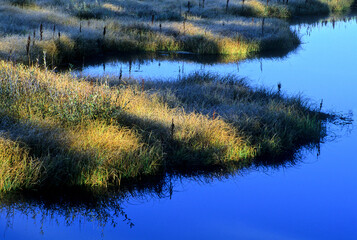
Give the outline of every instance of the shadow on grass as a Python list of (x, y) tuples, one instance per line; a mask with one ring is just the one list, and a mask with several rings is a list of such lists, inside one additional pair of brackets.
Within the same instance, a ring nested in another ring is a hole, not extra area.
[(13, 119), (7, 117), (1, 119), (1, 127), (5, 133), (5, 136), (13, 141), (20, 141), (21, 145), (28, 149), (31, 157), (38, 159), (42, 162), (40, 179), (37, 187), (41, 188), (50, 186), (54, 187), (69, 186), (74, 185), (79, 182), (83, 173), (93, 170), (93, 164), (89, 158), (84, 153), (74, 152), (67, 147), (66, 139), (61, 139), (64, 130), (51, 127), (40, 127), (28, 120), (26, 123), (22, 123)]

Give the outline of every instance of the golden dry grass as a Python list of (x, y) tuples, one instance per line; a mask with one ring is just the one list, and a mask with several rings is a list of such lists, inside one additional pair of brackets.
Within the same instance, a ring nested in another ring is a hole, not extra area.
[[(3, 165), (2, 191), (50, 186), (79, 186), (98, 187), (119, 186), (121, 181), (178, 169), (194, 169), (204, 167), (224, 167), (236, 164), (240, 166), (253, 164), (253, 158), (270, 156), (277, 159), (292, 154), (302, 145), (318, 143), (325, 133), (323, 125), (326, 115), (310, 108), (300, 97), (290, 98), (284, 97), (277, 93), (261, 89), (253, 90), (240, 80), (208, 75), (194, 75), (175, 83), (145, 83), (146, 88), (139, 84), (119, 84), (110, 86), (107, 79), (79, 79), (67, 74), (60, 74), (38, 67), (28, 67), (0, 61), (0, 99), (1, 121), (0, 127), (7, 138), (3, 142)], [(16, 167), (7, 168), (14, 158)]]
[[(214, 54), (231, 55), (230, 59), (241, 59), (266, 50), (260, 46), (266, 41), (273, 42), (271, 46), (279, 50), (287, 48), (292, 49), (299, 44), (298, 36), (290, 30), (288, 24), (276, 19), (264, 19), (264, 34), (262, 34), (262, 19), (251, 20), (250, 18), (238, 17), (220, 11), (216, 12), (214, 5), (209, 8), (213, 12), (208, 15), (196, 13), (197, 6), (187, 13), (174, 2), (168, 1), (149, 7), (149, 2), (127, 1), (107, 1), (103, 3), (74, 1), (72, 2), (34, 1), (34, 5), (26, 6), (12, 5), (8, 3), (0, 6), (0, 58), (28, 63), (43, 62), (45, 50), (48, 65), (66, 64), (91, 58), (111, 52), (160, 51), (188, 51), (201, 54)], [(169, 18), (163, 10), (174, 4), (176, 4), (169, 12), (177, 12), (178, 18)], [(96, 14), (85, 19), (81, 14), (83, 11)], [(28, 37), (30, 37), (29, 54), (27, 54)], [(287, 42), (281, 46), (281, 41)], [(154, 16), (154, 21), (152, 24), (152, 16)], [(40, 29), (42, 23), (42, 35)]]
[[(138, 86), (111, 88), (103, 83), (94, 84), (74, 78), (67, 74), (59, 74), (33, 67), (14, 66), (10, 63), (0, 62), (1, 93), (0, 104), (2, 115), (2, 127), (12, 138), (20, 140), (26, 144), (37, 159), (45, 159), (45, 171), (41, 173), (40, 185), (61, 185), (65, 184), (72, 185), (105, 186), (119, 184), (122, 178), (129, 178), (154, 173), (165, 165), (180, 165), (184, 164), (197, 165), (219, 164), (253, 157), (256, 151), (247, 145), (232, 126), (219, 119), (212, 120), (207, 116), (197, 113), (186, 113), (182, 108), (171, 108), (156, 94), (142, 92)], [(175, 126), (171, 132), (172, 118)], [(170, 160), (163, 163), (163, 159)]]

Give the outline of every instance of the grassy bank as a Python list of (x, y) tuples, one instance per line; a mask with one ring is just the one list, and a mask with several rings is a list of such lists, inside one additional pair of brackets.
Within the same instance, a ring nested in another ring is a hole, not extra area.
[(35, 67), (26, 67), (2, 61), (0, 65), (0, 125), (1, 133), (0, 190), (7, 191), (18, 189), (30, 189), (48, 186), (80, 186), (97, 187), (118, 186), (125, 181), (168, 171), (206, 167), (224, 167), (233, 164), (241, 167), (259, 163), (263, 159), (278, 160), (291, 155), (300, 147), (307, 144), (317, 144), (325, 134), (323, 121), (328, 117), (310, 106), (308, 102), (300, 97), (285, 97), (279, 90), (253, 89), (241, 80), (228, 77), (220, 77), (209, 75), (193, 75), (175, 82), (167, 83), (139, 82), (128, 80), (119, 83), (112, 80), (108, 85), (108, 79), (78, 79), (66, 74), (58, 74)]
[(286, 19), (291, 18), (295, 18), (305, 16), (323, 16), (331, 14), (342, 14), (348, 12), (353, 4), (354, 0), (343, 0), (339, 1), (335, 0), (301, 0), (275, 1), (250, 0), (246, 1), (240, 1), (234, 4), (229, 8), (229, 12), (234, 15), (250, 17), (267, 17), (282, 18)]
[(188, 1), (166, 0), (162, 1), (134, 0), (127, 1), (121, 0), (86, 1), (80, 0), (6, 0), (0, 7), (0, 58), (30, 64), (38, 62), (43, 63), (45, 54), (47, 58), (47, 65), (55, 65), (82, 62), (111, 53), (122, 53), (166, 51), (187, 51), (200, 54), (220, 54), (225, 56), (226, 61), (235, 61), (273, 50), (292, 50), (300, 44), (297, 34), (291, 31), (288, 24), (275, 18), (289, 18), (306, 15), (321, 15), (333, 12), (344, 12), (352, 6), (353, 0), (310, 0), (306, 1), (298, 0), (271, 2), (256, 0), (239, 1), (235, 0), (226, 1), (218, 0), (196, 0)]
[[(154, 2), (150, 1), (55, 1), (44, 1), (36, 0), (23, 5), (7, 0), (0, 8), (0, 58), (26, 63), (43, 62), (45, 54), (47, 58), (47, 64), (59, 65), (82, 61), (108, 53), (123, 52), (176, 51), (187, 51), (202, 54), (217, 54), (228, 55), (227, 59), (236, 60), (269, 50), (276, 50), (293, 49), (300, 43), (296, 34), (290, 30), (288, 24), (276, 19), (254, 19), (242, 17), (237, 17), (213, 7), (198, 8), (193, 0), (190, 9), (182, 3), (175, 1)], [(195, 12), (196, 8), (203, 12), (199, 14)]]

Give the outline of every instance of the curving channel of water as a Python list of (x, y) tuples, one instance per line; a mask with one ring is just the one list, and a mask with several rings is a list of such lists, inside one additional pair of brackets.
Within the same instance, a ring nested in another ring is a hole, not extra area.
[[(258, 169), (246, 171), (227, 178), (187, 178), (173, 179), (167, 184), (158, 184), (150, 190), (128, 191), (126, 195), (98, 200), (87, 209), (81, 202), (60, 205), (55, 203), (61, 199), (46, 201), (23, 199), (12, 202), (0, 201), (0, 239), (325, 239), (357, 239), (357, 158), (355, 152), (357, 144), (357, 132), (352, 128), (331, 127), (329, 140), (322, 144), (320, 150), (302, 150), (302, 160), (295, 166), (276, 169)], [(178, 60), (164, 54), (156, 59), (145, 57), (140, 60), (134, 58), (114, 61), (101, 65), (84, 67), (80, 73), (88, 75), (118, 74), (121, 67), (123, 76), (130, 75), (134, 77), (177, 78), (181, 75), (203, 70), (223, 74), (237, 74), (248, 79), (252, 85), (276, 88), (276, 84), (281, 82), (283, 91), (289, 94), (302, 94), (318, 104), (323, 99), (323, 109), (344, 112), (357, 112), (357, 18), (344, 20), (295, 25), (291, 27), (297, 29), (302, 36), (303, 44), (295, 51), (282, 58), (267, 58), (247, 60), (237, 63), (215, 63), (205, 58), (196, 60), (190, 55), (184, 55)]]

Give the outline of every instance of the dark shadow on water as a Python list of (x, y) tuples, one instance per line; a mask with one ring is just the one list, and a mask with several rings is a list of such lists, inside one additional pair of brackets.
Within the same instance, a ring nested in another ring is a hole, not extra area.
[[(38, 191), (25, 191), (0, 194), (0, 214), (1, 218), (6, 219), (6, 224), (8, 228), (12, 228), (14, 222), (18, 216), (28, 217), (29, 223), (38, 223), (38, 232), (42, 235), (46, 235), (45, 229), (47, 224), (55, 222), (59, 225), (70, 226), (75, 226), (91, 222), (103, 232), (106, 227), (124, 227), (135, 228), (135, 219), (131, 219), (125, 211), (125, 203), (132, 201), (147, 201), (154, 199), (172, 198), (175, 191), (175, 184), (179, 184), (182, 179), (186, 179), (202, 183), (208, 183), (218, 180), (226, 179), (233, 176), (243, 174), (248, 170), (240, 171), (243, 168), (239, 165), (232, 165), (230, 169), (219, 169), (187, 171), (179, 174), (178, 172), (149, 178), (144, 178), (134, 183), (128, 183), (119, 189), (93, 189), (78, 188), (56, 189), (45, 189)], [(294, 165), (296, 160), (285, 164)]]
[[(125, 53), (125, 52), (113, 54), (106, 54), (98, 57), (94, 59), (87, 60), (85, 59), (81, 62), (73, 62), (72, 69), (79, 72), (85, 68), (89, 68), (113, 63), (133, 66), (139, 64), (143, 64), (164, 61), (192, 63), (207, 65), (236, 62), (247, 60), (246, 58), (242, 60), (239, 56), (231, 55), (198, 54), (193, 53), (189, 52), (164, 52), (145, 52)], [(273, 50), (268, 50), (260, 54), (251, 55), (248, 59), (264, 58), (271, 59), (282, 59), (292, 52), (296, 51), (296, 47), (295, 49), (284, 49), (279, 51)], [(65, 71), (69, 69), (65, 66), (61, 66), (58, 70)]]
[(355, 7), (351, 7), (353, 8), (347, 13), (340, 15), (337, 14), (328, 16), (310, 16), (300, 17), (294, 18), (289, 20), (290, 25), (304, 25), (306, 24), (314, 26), (318, 26), (322, 24), (325, 24), (325, 22), (342, 21), (346, 22), (349, 21), (354, 21), (356, 20), (357, 12), (357, 0), (355, 3)]

